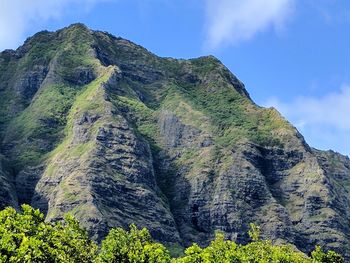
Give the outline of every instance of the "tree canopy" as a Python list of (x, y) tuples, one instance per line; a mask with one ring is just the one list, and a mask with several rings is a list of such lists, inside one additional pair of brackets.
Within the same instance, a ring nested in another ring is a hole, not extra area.
[(72, 216), (68, 214), (62, 222), (45, 222), (43, 213), (27, 205), (22, 205), (22, 211), (18, 212), (13, 208), (6, 208), (0, 212), (0, 263), (10, 262), (27, 263), (32, 262), (39, 263), (44, 262), (83, 263), (212, 263), (216, 262), (231, 263), (261, 263), (274, 262), (285, 263), (289, 262), (294, 263), (304, 262), (317, 263), (341, 263), (345, 260), (338, 254), (333, 251), (323, 252), (320, 247), (316, 247), (310, 257), (296, 250), (290, 245), (277, 246), (268, 240), (261, 240), (259, 236), (260, 230), (258, 226), (252, 224), (249, 232), (252, 242), (245, 245), (241, 245), (229, 240), (225, 240), (224, 234), (217, 232), (215, 238), (208, 246), (203, 248), (195, 244), (187, 248), (182, 257), (172, 258), (168, 249), (163, 245), (154, 241), (146, 228), (138, 229), (133, 223), (127, 231), (121, 228), (112, 229), (103, 241), (100, 247), (88, 237), (87, 232), (79, 226), (79, 222)]

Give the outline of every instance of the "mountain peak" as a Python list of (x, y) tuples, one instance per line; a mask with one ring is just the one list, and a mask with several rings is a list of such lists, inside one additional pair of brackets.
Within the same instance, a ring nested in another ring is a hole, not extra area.
[(65, 28), (73, 29), (79, 28), (78, 29), (90, 30), (85, 24), (80, 22), (75, 22), (77, 23), (73, 23), (67, 27)]
[(260, 107), (251, 100), (242, 82), (236, 77), (215, 57), (207, 56), (188, 60), (163, 58), (130, 41), (99, 31), (93, 31), (79, 23), (54, 32), (41, 31), (29, 39), (16, 51), (0, 52), (0, 206), (18, 206), (25, 202), (44, 211), (48, 220), (60, 220), (69, 210), (82, 222), (94, 239), (101, 240), (111, 227), (135, 224), (147, 227), (156, 239), (167, 243), (185, 245), (195, 242), (201, 245), (208, 244), (218, 229), (228, 237), (244, 244), (250, 238), (246, 235), (250, 221), (262, 226), (262, 235), (278, 242), (289, 242), (308, 254), (317, 243), (350, 257), (349, 205), (350, 165), (348, 159), (332, 152), (317, 151), (308, 146), (297, 130), (275, 110)]

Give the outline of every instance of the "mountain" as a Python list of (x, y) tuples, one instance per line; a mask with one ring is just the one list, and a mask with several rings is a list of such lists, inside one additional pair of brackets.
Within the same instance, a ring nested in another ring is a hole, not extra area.
[(215, 230), (221, 230), (230, 238), (242, 243), (248, 242), (247, 230), (250, 222), (261, 225), (262, 235), (280, 243), (292, 242), (300, 251), (309, 252), (317, 244), (341, 253), (350, 259), (350, 233), (350, 159), (332, 151), (320, 151), (308, 146), (301, 134), (273, 108), (261, 108), (253, 102), (243, 84), (216, 57), (208, 56), (189, 60), (158, 57), (145, 49), (127, 40), (99, 31), (93, 31), (81, 24), (75, 24), (55, 32), (44, 31), (37, 33), (16, 50), (6, 50), (0, 53), (0, 207), (11, 206), (18, 208), (20, 204), (27, 203), (44, 211), (48, 220), (60, 220), (69, 210), (79, 219), (95, 240), (101, 240), (110, 228), (116, 226), (126, 227), (131, 223), (147, 227), (157, 240), (173, 246), (185, 246), (193, 242), (205, 245), (213, 238)]

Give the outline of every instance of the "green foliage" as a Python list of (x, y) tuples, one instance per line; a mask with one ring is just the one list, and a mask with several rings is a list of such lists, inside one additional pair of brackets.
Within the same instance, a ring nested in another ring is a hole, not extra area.
[(249, 139), (256, 143), (263, 145), (275, 145), (280, 143), (270, 135), (273, 130), (287, 125), (270, 114), (268, 110), (260, 109), (252, 105), (248, 98), (243, 96), (231, 87), (224, 83), (220, 84), (224, 86), (216, 87), (207, 87), (187, 86), (185, 95), (195, 106), (198, 109), (210, 117), (214, 125), (217, 129), (216, 133), (220, 136), (218, 142), (223, 147), (233, 144), (243, 138)]
[(34, 65), (47, 65), (54, 56), (56, 51), (58, 50), (62, 42), (56, 38), (54, 34), (46, 31), (43, 31), (36, 34), (31, 38), (26, 41), (25, 46), (30, 46), (30, 48), (21, 62), (20, 64), (20, 68), (26, 68), (31, 67)]
[(312, 254), (312, 258), (307, 257), (305, 254), (294, 250), (291, 246), (287, 245), (280, 246), (274, 245), (269, 240), (259, 240), (259, 230), (257, 226), (251, 224), (250, 236), (256, 240), (246, 245), (239, 245), (232, 241), (224, 239), (224, 235), (218, 232), (215, 239), (209, 246), (202, 248), (195, 244), (186, 249), (184, 257), (172, 261), (176, 263), (212, 263), (216, 262), (233, 263), (301, 263), (337, 263), (344, 262), (344, 259), (338, 254), (332, 251), (325, 253), (318, 247), (316, 249)]
[(340, 263), (344, 262), (344, 259), (338, 254), (333, 251), (328, 251), (327, 253), (323, 252), (320, 246), (316, 246), (315, 250), (312, 253), (312, 257), (314, 261), (315, 262), (334, 263)]
[(78, 221), (68, 215), (64, 222), (50, 223), (45, 223), (43, 214), (27, 205), (22, 205), (22, 213), (17, 212), (12, 208), (8, 208), (0, 212), (0, 262), (85, 262), (92, 262), (96, 255), (97, 249), (97, 245), (92, 242), (88, 237), (86, 231), (80, 228)]
[(114, 102), (116, 107), (126, 109), (128, 112), (129, 116), (128, 116), (136, 127), (136, 131), (141, 135), (146, 137), (151, 143), (153, 145), (154, 145), (158, 134), (158, 130), (154, 113), (154, 111), (148, 107), (143, 103), (139, 100), (135, 98), (129, 98), (125, 96), (114, 96)]
[(108, 235), (102, 243), (101, 251), (99, 257), (100, 262), (121, 263), (132, 263), (136, 262), (145, 263), (163, 263), (170, 262), (170, 254), (164, 246), (158, 243), (154, 243), (148, 230), (144, 228), (140, 230), (134, 225), (130, 225), (130, 231), (128, 232), (120, 228), (114, 229), (111, 230)]
[[(15, 165), (15, 170), (20, 170), (24, 167), (38, 165), (46, 158), (46, 154), (52, 150), (62, 138), (67, 121), (67, 114), (74, 101), (77, 94), (82, 92), (87, 84), (96, 77), (96, 69), (99, 65), (97, 59), (92, 55), (91, 46), (93, 39), (88, 29), (82, 25), (77, 24), (63, 30), (53, 33), (41, 32), (26, 41), (22, 49), (27, 50), (22, 58), (17, 58), (7, 51), (0, 54), (0, 81), (3, 85), (0, 89), (0, 138), (4, 140), (5, 144), (9, 143), (15, 146), (10, 150), (9, 158)], [(14, 86), (13, 79), (30, 79), (32, 71), (49, 68), (51, 73), (46, 76), (51, 84), (43, 85), (44, 81), (33, 97), (21, 92), (13, 93), (14, 89), (5, 81), (13, 81), (9, 83)], [(25, 110), (14, 111), (15, 108)], [(51, 77), (54, 71), (55, 77)]]
[(250, 230), (248, 232), (249, 236), (252, 240), (253, 241), (255, 242), (259, 240), (260, 234), (260, 227), (252, 223), (250, 223)]
[(203, 56), (205, 57), (201, 57), (193, 59), (190, 60), (192, 64), (196, 66), (195, 69), (198, 73), (210, 73), (216, 70), (217, 70), (218, 64), (220, 61), (213, 56)]
[(22, 136), (34, 138), (43, 136), (47, 133), (53, 133), (58, 131), (49, 129), (54, 129), (58, 126), (64, 126), (66, 122), (66, 114), (70, 108), (74, 100), (75, 95), (78, 90), (71, 86), (59, 85), (51, 85), (37, 94), (31, 105), (27, 108), (15, 119), (11, 122), (9, 129), (11, 132), (11, 136)]
[(0, 212), (0, 263), (15, 262), (33, 262), (37, 263), (54, 262), (115, 263), (215, 263), (219, 262), (228, 263), (324, 263), (343, 263), (344, 259), (338, 254), (332, 251), (323, 252), (319, 246), (311, 253), (311, 258), (287, 245), (278, 246), (273, 245), (271, 241), (259, 239), (260, 228), (252, 224), (249, 233), (253, 241), (245, 245), (241, 245), (229, 240), (225, 240), (224, 234), (217, 232), (214, 240), (207, 247), (203, 248), (195, 244), (187, 248), (184, 256), (177, 258), (171, 258), (169, 251), (161, 244), (153, 241), (147, 229), (139, 229), (134, 225), (130, 225), (130, 230), (126, 231), (121, 228), (112, 229), (102, 243), (100, 251), (95, 243), (88, 238), (86, 231), (79, 226), (79, 222), (70, 215), (66, 216), (64, 222), (44, 222), (44, 215), (39, 211), (27, 205), (22, 205), (22, 212), (18, 212), (12, 208), (7, 208)]
[(167, 243), (166, 246), (167, 250), (168, 249), (171, 256), (176, 258), (184, 256), (184, 249), (180, 244), (176, 243)]
[(51, 143), (54, 146), (63, 135), (63, 130), (67, 122), (66, 115), (73, 103), (75, 96), (79, 90), (74, 87), (62, 85), (52, 85), (39, 92), (31, 104), (24, 111), (11, 121), (7, 129), (5, 140), (7, 142), (15, 142), (18, 144), (12, 157), (16, 160), (16, 167), (20, 168), (27, 164), (36, 165), (50, 148), (43, 148), (40, 142), (44, 140)]
[(14, 90), (8, 87), (10, 80), (15, 73), (16, 67), (17, 66), (16, 62), (11, 60), (11, 55), (2, 52), (0, 55), (0, 84), (1, 82), (0, 89), (0, 137), (1, 139), (5, 131), (4, 126), (6, 124), (11, 120), (11, 115), (9, 114), (11, 111), (11, 105), (17, 96)]
[(197, 59), (190, 60), (192, 66), (191, 70), (199, 75), (202, 81), (192, 83), (178, 79), (169, 86), (167, 90), (167, 99), (166, 103), (169, 104), (169, 99), (173, 100), (179, 97), (185, 102), (189, 104), (195, 110), (210, 118), (210, 122), (215, 129), (213, 132), (216, 136), (215, 141), (220, 148), (230, 147), (243, 139), (247, 139), (255, 143), (262, 145), (280, 145), (281, 143), (273, 134), (276, 130), (283, 129), (290, 129), (290, 125), (274, 110), (261, 108), (254, 104), (246, 95), (239, 92), (240, 87), (233, 87), (230, 82), (232, 77), (229, 72), (216, 58), (208, 56)]
[(202, 249), (198, 245), (194, 244), (186, 250), (186, 256), (177, 260), (180, 263), (197, 263), (201, 262), (205, 263), (218, 262), (240, 262), (244, 263), (257, 262), (261, 263), (274, 262), (311, 262), (311, 260), (302, 253), (293, 251), (289, 246), (274, 246), (268, 241), (255, 241), (246, 245), (239, 245), (232, 241), (225, 240), (223, 234), (218, 233), (214, 241), (207, 247)]
[[(101, 116), (105, 110), (106, 105), (103, 98), (104, 94), (104, 90), (100, 88), (110, 77), (115, 68), (111, 66), (101, 70), (100, 74), (97, 78), (81, 89), (79, 93), (77, 93), (66, 117), (66, 124), (62, 133), (64, 133), (65, 137), (57, 147), (46, 156), (51, 158), (51, 160), (57, 158), (64, 160), (73, 157), (79, 156), (80, 158), (92, 148), (94, 142), (93, 140), (83, 143), (75, 144), (74, 147), (70, 147), (70, 144), (73, 139), (73, 130), (74, 122), (85, 114), (88, 114), (96, 116)], [(88, 136), (96, 136), (96, 135), (101, 124), (100, 120), (96, 120), (88, 130)], [(57, 167), (51, 161), (46, 169), (46, 174), (53, 174)]]

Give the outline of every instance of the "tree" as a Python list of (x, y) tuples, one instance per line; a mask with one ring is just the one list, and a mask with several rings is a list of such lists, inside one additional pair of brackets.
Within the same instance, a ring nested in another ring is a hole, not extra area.
[(206, 247), (202, 248), (195, 243), (185, 250), (185, 256), (175, 259), (171, 259), (169, 252), (162, 244), (153, 241), (147, 229), (138, 229), (134, 224), (130, 225), (130, 230), (126, 231), (121, 228), (112, 229), (103, 241), (100, 251), (94, 242), (89, 239), (86, 231), (79, 226), (79, 222), (72, 216), (68, 214), (62, 222), (49, 223), (44, 221), (44, 215), (38, 210), (23, 204), (21, 213), (12, 208), (7, 208), (0, 212), (0, 263), (14, 262), (19, 263), (28, 263), (32, 262), (39, 263), (47, 262), (54, 263), (162, 263), (266, 263), (343, 263), (344, 259), (338, 254), (333, 251), (324, 252), (317, 246), (309, 258), (289, 245), (273, 245), (271, 241), (260, 239), (260, 228), (252, 224), (249, 232), (252, 242), (245, 245), (236, 244), (233, 240), (226, 240), (223, 233), (217, 232), (213, 241)]
[(167, 249), (161, 244), (153, 242), (150, 234), (146, 228), (141, 229), (139, 230), (133, 223), (130, 227), (130, 231), (126, 231), (121, 228), (112, 229), (107, 236), (102, 242), (101, 250), (99, 256), (99, 261), (109, 263), (165, 263), (170, 262), (170, 255)]
[(344, 261), (340, 255), (332, 251), (325, 254), (319, 247), (312, 254), (312, 258), (307, 257), (306, 255), (296, 250), (291, 245), (273, 245), (270, 240), (260, 240), (260, 228), (253, 224), (251, 224), (249, 234), (252, 240), (252, 242), (245, 245), (241, 245), (229, 240), (225, 240), (223, 233), (216, 233), (215, 240), (211, 242), (209, 246), (202, 248), (195, 244), (186, 249), (184, 257), (175, 260), (172, 262), (181, 263), (213, 263), (217, 262), (228, 263), (343, 263)]
[(18, 213), (14, 208), (7, 208), (0, 212), (0, 262), (34, 262), (38, 263), (45, 262), (93, 262), (97, 251), (97, 245), (92, 242), (88, 237), (86, 231), (80, 228), (78, 221), (71, 216), (67, 215), (64, 222), (50, 223), (44, 221), (44, 215), (38, 210), (26, 205), (22, 205), (22, 213)]
[(343, 263), (344, 261), (344, 259), (338, 254), (333, 251), (328, 251), (327, 253), (323, 252), (320, 246), (316, 246), (315, 250), (311, 253), (311, 254), (313, 261), (313, 262), (332, 263)]

